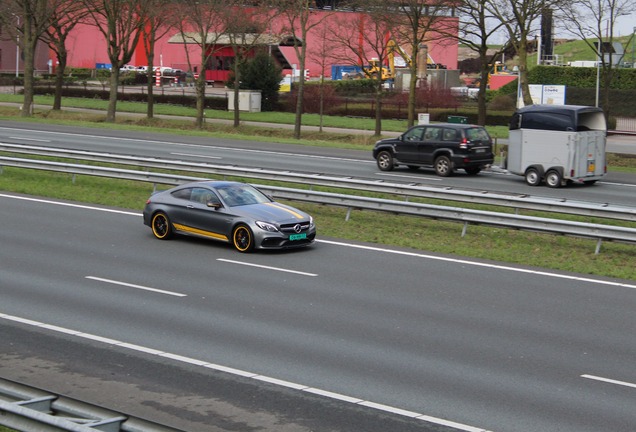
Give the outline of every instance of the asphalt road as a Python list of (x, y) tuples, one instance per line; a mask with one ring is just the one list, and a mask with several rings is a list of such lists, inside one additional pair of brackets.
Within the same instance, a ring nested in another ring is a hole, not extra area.
[(483, 172), (476, 177), (468, 176), (460, 170), (455, 176), (447, 178), (436, 176), (432, 170), (421, 169), (414, 172), (406, 168), (387, 172), (379, 171), (369, 151), (330, 149), (297, 145), (160, 134), (160, 133), (120, 131), (31, 124), (4, 121), (0, 127), (0, 142), (84, 150), (212, 163), (216, 164), (293, 171), (409, 183), (418, 183), (443, 187), (484, 190), (544, 197), (606, 203), (615, 205), (636, 206), (636, 176), (612, 171), (593, 187), (578, 185), (556, 189), (528, 186), (522, 176), (511, 175), (500, 169)]
[(323, 239), (313, 247), (296, 252), (239, 254), (224, 244), (188, 239), (163, 242), (154, 239), (138, 213), (80, 205), (68, 205), (1, 194), (0, 199), (0, 330), (3, 342), (0, 349), (0, 375), (78, 396), (192, 431), (310, 431), (441, 430), (446, 421), (467, 431), (632, 431), (636, 422), (636, 377), (633, 366), (636, 355), (636, 284), (632, 281), (618, 281), (426, 254), (417, 251), (376, 248)]

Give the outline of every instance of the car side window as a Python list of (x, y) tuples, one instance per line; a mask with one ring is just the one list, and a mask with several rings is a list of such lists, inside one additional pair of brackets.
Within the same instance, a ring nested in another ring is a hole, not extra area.
[(424, 128), (418, 127), (414, 127), (405, 132), (403, 137), (405, 141), (421, 141), (422, 139), (422, 135), (424, 131)]
[(454, 129), (444, 129), (443, 136), (443, 140), (446, 141), (457, 141), (458, 137), (458, 131)]
[(442, 129), (438, 127), (428, 127), (425, 132), (424, 139), (426, 141), (436, 141), (441, 139), (441, 137)]
[(172, 196), (175, 198), (189, 201), (191, 199), (192, 189), (193, 188), (184, 188), (186, 189), (182, 189), (172, 192)]
[(193, 188), (192, 191), (190, 200), (197, 203), (201, 204), (206, 205), (211, 202), (214, 203), (221, 203), (215, 193), (208, 189), (204, 188)]

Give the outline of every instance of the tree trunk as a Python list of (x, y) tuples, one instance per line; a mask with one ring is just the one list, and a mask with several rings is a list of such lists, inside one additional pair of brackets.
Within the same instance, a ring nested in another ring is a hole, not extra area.
[(154, 62), (154, 45), (155, 44), (151, 43), (151, 48), (147, 54), (148, 63), (146, 72), (147, 76), (147, 118), (151, 120), (154, 116), (154, 90), (155, 82), (156, 78), (153, 70)]
[(67, 54), (66, 50), (60, 47), (57, 60), (58, 64), (56, 68), (55, 89), (54, 99), (53, 106), (52, 110), (61, 110), (62, 93), (63, 89), (64, 79), (64, 75), (67, 62)]
[(479, 53), (479, 55), (482, 66), (480, 73), (479, 89), (477, 101), (478, 109), (478, 124), (482, 126), (486, 124), (487, 112), (486, 94), (488, 86), (488, 81), (490, 70), (490, 66), (488, 65), (487, 46), (483, 46)]
[(235, 62), (234, 67), (234, 86), (233, 90), (234, 94), (233, 107), (234, 111), (233, 120), (233, 127), (238, 128), (240, 124), (239, 101), (240, 91), (240, 74), (238, 62)]
[(197, 81), (196, 79), (196, 89), (197, 97), (196, 104), (197, 114), (196, 116), (195, 125), (198, 129), (202, 129), (204, 124), (205, 95), (205, 88), (206, 84), (205, 77), (205, 69), (202, 70)]
[(527, 38), (523, 34), (519, 43), (518, 55), (519, 57), (519, 76), (522, 94), (523, 98), (523, 102), (525, 106), (532, 105), (533, 103), (529, 88), (528, 76), (527, 63)]
[(376, 80), (376, 89), (375, 124), (375, 130), (374, 135), (378, 137), (381, 135), (382, 127), (382, 106), (383, 86), (383, 82), (379, 76)]
[(110, 78), (110, 82), (109, 101), (107, 111), (106, 122), (110, 123), (114, 123), (116, 118), (116, 109), (118, 93), (119, 75), (120, 75), (119, 68), (117, 65), (117, 62), (112, 62), (113, 68), (111, 72)]

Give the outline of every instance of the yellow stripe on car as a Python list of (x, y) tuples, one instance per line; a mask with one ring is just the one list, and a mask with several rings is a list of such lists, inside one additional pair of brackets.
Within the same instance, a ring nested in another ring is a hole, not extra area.
[(216, 233), (195, 228), (180, 224), (173, 224), (175, 229), (186, 232), (207, 237), (213, 238), (218, 240), (229, 241), (228, 237), (224, 235)]
[(273, 207), (286, 211), (291, 214), (298, 219), (302, 219), (303, 217), (302, 215), (290, 209), (276, 204), (277, 203), (273, 203), (269, 202), (271, 203), (264, 203), (266, 204)]

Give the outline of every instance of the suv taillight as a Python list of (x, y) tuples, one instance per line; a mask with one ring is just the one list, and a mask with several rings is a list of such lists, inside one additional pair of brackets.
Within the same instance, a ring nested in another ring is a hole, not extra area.
[(461, 142), (459, 144), (459, 148), (462, 149), (467, 149), (468, 147), (469, 142), (468, 141), (466, 138), (463, 138)]

